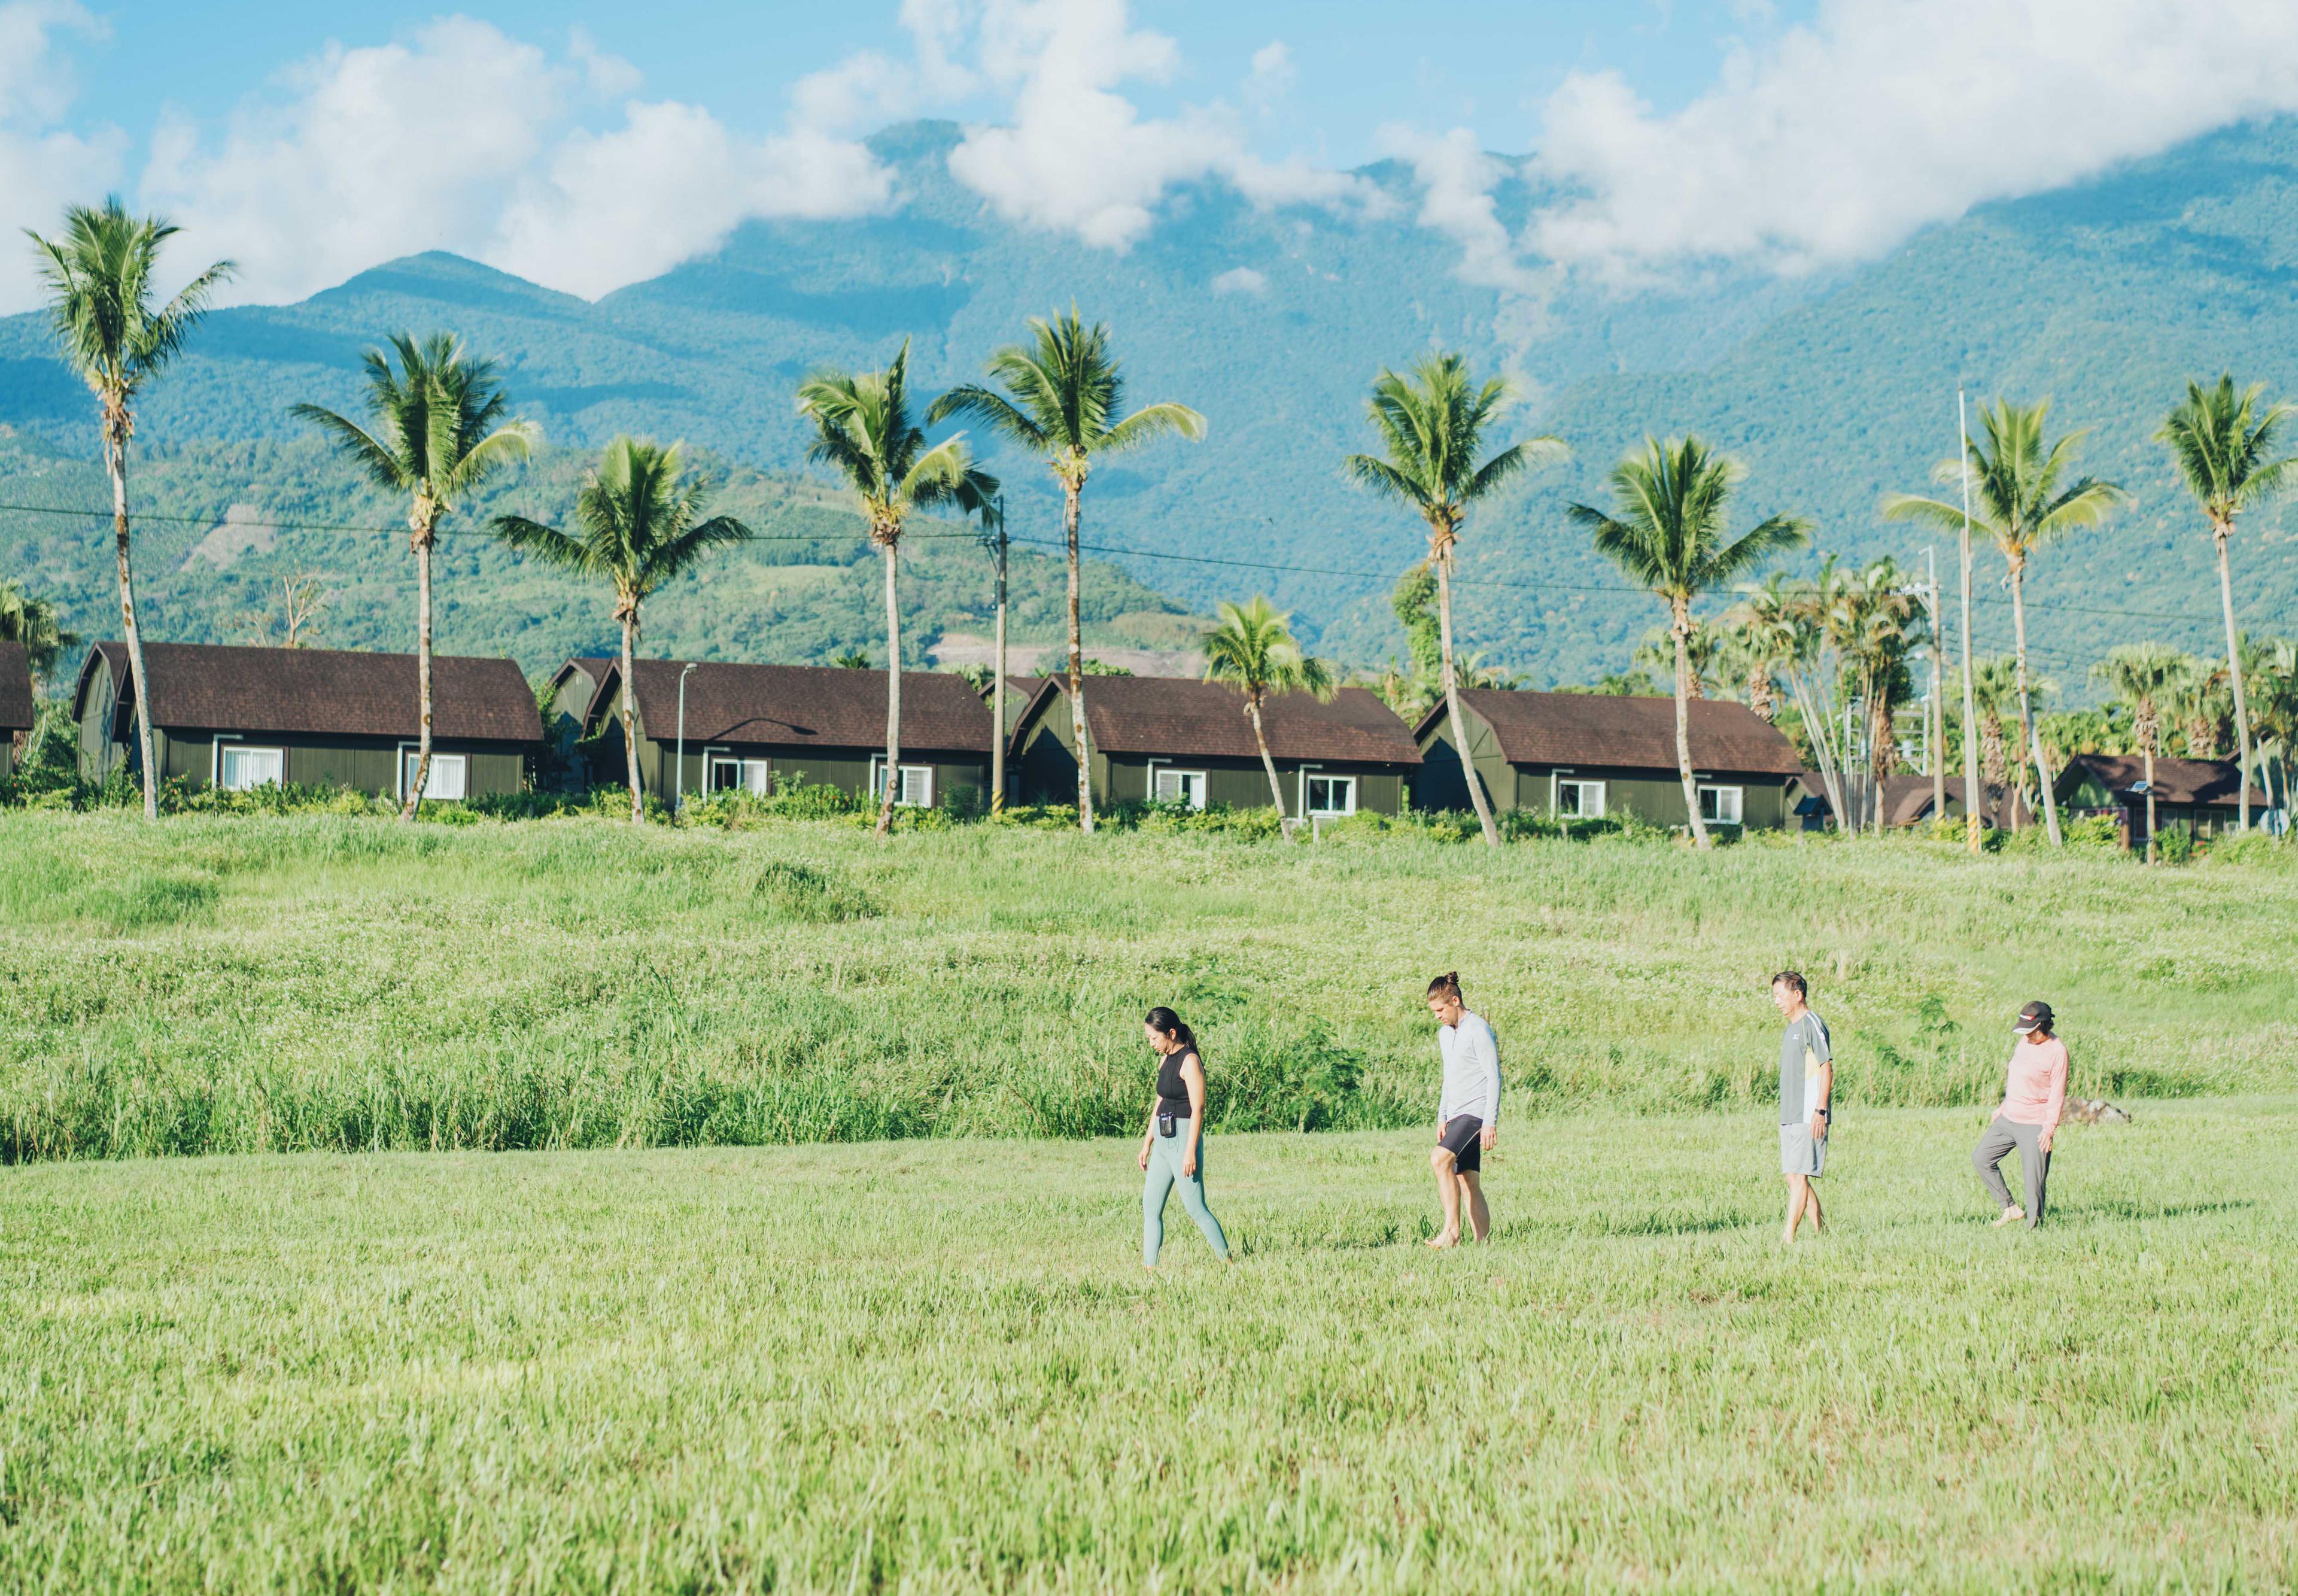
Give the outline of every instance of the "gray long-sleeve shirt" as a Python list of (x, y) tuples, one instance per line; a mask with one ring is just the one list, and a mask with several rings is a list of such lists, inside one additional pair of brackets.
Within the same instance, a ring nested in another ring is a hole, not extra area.
[(1473, 1115), (1490, 1127), (1497, 1124), (1502, 1085), (1496, 1039), (1487, 1022), (1476, 1013), (1465, 1011), (1458, 1026), (1440, 1026), (1438, 1038), (1443, 1069), (1439, 1118), (1445, 1122), (1462, 1115)]

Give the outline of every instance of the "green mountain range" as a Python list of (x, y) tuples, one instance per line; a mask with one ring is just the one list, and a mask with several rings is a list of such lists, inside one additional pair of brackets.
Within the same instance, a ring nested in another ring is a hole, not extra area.
[[(248, 628), (282, 574), (318, 570), (338, 594), (326, 636), (355, 646), (403, 646), (413, 627), (399, 513), (332, 463), (286, 415), (295, 401), (355, 405), (360, 350), (391, 330), (450, 327), (500, 362), (520, 412), (541, 422), (553, 448), (467, 515), (442, 577), (444, 648), (514, 654), (531, 668), (607, 638), (603, 602), (506, 556), (471, 530), (496, 505), (563, 516), (585, 451), (620, 430), (690, 440), (725, 473), (729, 500), (776, 537), (656, 601), (648, 645), (664, 652), (798, 660), (881, 645), (874, 561), (831, 492), (805, 476), (791, 387), (812, 365), (883, 360), (908, 335), (922, 392), (978, 376), (987, 351), (1069, 302), (1111, 324), (1137, 400), (1180, 399), (1209, 417), (1203, 444), (1170, 443), (1100, 468), (1087, 488), (1086, 542), (1111, 551), (1087, 587), (1100, 644), (1173, 647), (1215, 600), (1269, 591), (1329, 655), (1367, 665), (1405, 650), (1385, 594), (1424, 546), (1417, 525), (1343, 481), (1341, 457), (1368, 443), (1360, 405), (1373, 371), (1441, 344), (1517, 376), (1521, 429), (1560, 434), (1575, 454), (1472, 519), (1463, 548), (1460, 627), (1466, 647), (1542, 680), (1580, 680), (1617, 666), (1659, 614), (1566, 528), (1563, 506), (1600, 493), (1610, 463), (1645, 434), (1696, 430), (1748, 463), (1745, 517), (1795, 509), (1818, 520), (1821, 550), (1921, 560), (1922, 537), (1874, 517), (1882, 491), (1919, 486), (1955, 442), (1955, 393), (2054, 398), (2064, 422), (2094, 429), (2084, 464), (2132, 488), (2133, 509), (2044, 556), (2031, 582), (2033, 635), (2046, 670), (2073, 690), (2104, 648), (2141, 636), (2211, 649), (2216, 600), (2207, 540), (2147, 436), (2187, 376), (2222, 370), (2298, 393), (2298, 124), (2234, 128), (2062, 191), (1980, 208), (1864, 269), (1793, 280), (1721, 267), (1664, 292), (1571, 284), (1538, 301), (1462, 282), (1454, 244), (1418, 225), (1408, 172), (1389, 165), (1361, 171), (1387, 207), (1255, 209), (1214, 184), (1180, 193), (1152, 236), (1123, 256), (1002, 222), (946, 171), (954, 126), (913, 123), (874, 141), (901, 174), (902, 208), (870, 220), (747, 225), (715, 253), (589, 303), (449, 255), (414, 255), (295, 304), (218, 312), (142, 410), (139, 503), (184, 520), (145, 526), (156, 635), (203, 637)], [(103, 508), (88, 399), (56, 362), (37, 315), (0, 321), (0, 504)], [(101, 521), (0, 509), (0, 567), (63, 600), (81, 631), (107, 630), (110, 568)], [(919, 539), (909, 600), (914, 648), (983, 625), (988, 563), (963, 535)], [(2253, 631), (2298, 629), (2298, 547), (2271, 511), (2244, 530), (2237, 601)], [(992, 450), (1021, 550), (1039, 554), (1058, 536), (1057, 502), (1040, 465)], [(1057, 573), (1020, 561), (1025, 635), (1051, 636)], [(1999, 560), (1980, 552), (1980, 648), (2008, 646)], [(1503, 219), (1519, 219), (1545, 196), (1517, 182), (1499, 194)]]

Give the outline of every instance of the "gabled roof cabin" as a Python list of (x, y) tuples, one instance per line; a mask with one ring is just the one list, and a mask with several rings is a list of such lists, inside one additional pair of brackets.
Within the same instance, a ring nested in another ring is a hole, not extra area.
[[(741, 790), (763, 796), (792, 780), (829, 784), (856, 795), (880, 791), (888, 708), (886, 672), (856, 668), (641, 659), (634, 662), (636, 727), (641, 786), (666, 798)], [(946, 673), (901, 673), (901, 770), (896, 801), (909, 807), (964, 803), (963, 789), (987, 797), (993, 708), (963, 677)], [(621, 723), (623, 691), (619, 660), (611, 662), (589, 711), (588, 734), (598, 739), (599, 769), (624, 770)], [(682, 679), (684, 760), (681, 776)]]
[[(2153, 794), (2158, 831), (2206, 835), (2234, 831), (2239, 827), (2241, 781), (2236, 762), (2156, 757), (2153, 762)], [(2062, 812), (2113, 815), (2119, 819), (2125, 846), (2144, 848), (2146, 837), (2147, 799), (2145, 759), (2141, 755), (2074, 755), (2054, 784), (2054, 794)], [(2264, 814), (2266, 795), (2254, 785), (2249, 791), (2253, 819)]]
[[(1459, 693), (1473, 765), (1493, 807), (1569, 819), (1628, 815), (1658, 825), (1689, 824), (1676, 753), (1673, 698), (1465, 690)], [(1712, 824), (1777, 828), (1788, 823), (1792, 806), (1788, 790), (1802, 768), (1793, 746), (1783, 734), (1741, 703), (1696, 699), (1688, 705), (1689, 741), (1703, 817)], [(1445, 707), (1441, 701), (1421, 720), (1415, 735), (1426, 764), (1415, 804), (1430, 809), (1467, 809), (1472, 806)]]
[(8, 775), (13, 768), (16, 739), (29, 732), (37, 718), (27, 649), (20, 643), (0, 641), (0, 778)]
[[(1241, 693), (1226, 684), (1169, 678), (1091, 676), (1083, 683), (1092, 785), (1096, 805), (1156, 800), (1264, 809), (1271, 806), (1269, 786)], [(1263, 724), (1288, 816), (1400, 812), (1422, 759), (1408, 729), (1375, 692), (1344, 687), (1327, 703), (1303, 693), (1272, 694), (1263, 702)], [(1066, 675), (1042, 680), (1014, 730), (1007, 766), (1021, 802), (1075, 803), (1078, 769)]]
[[(162, 778), (242, 789), (270, 783), (345, 787), (400, 797), (413, 774), (419, 732), (417, 659), (413, 655), (146, 642), (155, 764)], [(533, 695), (516, 664), (503, 659), (433, 657), (434, 756), (426, 796), (448, 800), (519, 790), (541, 734)], [(124, 643), (95, 643), (80, 672), (73, 700), (83, 778), (98, 782), (137, 759), (133, 682)]]

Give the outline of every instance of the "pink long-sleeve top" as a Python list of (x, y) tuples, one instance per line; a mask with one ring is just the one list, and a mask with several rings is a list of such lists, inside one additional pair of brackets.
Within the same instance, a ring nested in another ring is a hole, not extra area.
[(2053, 1128), (2059, 1122), (2066, 1094), (2070, 1059), (2065, 1044), (2054, 1036), (2039, 1039), (2021, 1039), (2015, 1046), (2008, 1069), (2005, 1097), (1998, 1113), (2004, 1118), (2017, 1123)]

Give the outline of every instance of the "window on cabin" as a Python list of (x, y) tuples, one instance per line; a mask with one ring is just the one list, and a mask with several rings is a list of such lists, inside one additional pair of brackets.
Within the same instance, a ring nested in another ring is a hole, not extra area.
[(1207, 798), (1207, 779), (1205, 772), (1160, 768), (1155, 773), (1154, 798), (1159, 802), (1179, 803), (1195, 810), (1205, 809)]
[(265, 785), (284, 785), (284, 749), (274, 748), (260, 748), (226, 744), (221, 748), (218, 784), (227, 790), (246, 791)]
[(1606, 786), (1605, 782), (1563, 779), (1557, 785), (1556, 815), (1566, 819), (1595, 819), (1603, 817), (1606, 812)]

